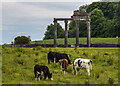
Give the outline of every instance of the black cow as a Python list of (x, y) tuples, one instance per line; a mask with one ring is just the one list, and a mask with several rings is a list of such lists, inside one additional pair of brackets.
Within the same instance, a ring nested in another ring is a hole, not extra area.
[(35, 80), (37, 80), (37, 77), (40, 82), (40, 78), (39, 78), (43, 73), (44, 75), (44, 81), (47, 77), (52, 80), (53, 80), (52, 77), (52, 73), (50, 73), (49, 68), (46, 66), (36, 65), (35, 64), (34, 69)]
[(68, 55), (63, 53), (51, 52), (51, 50), (48, 54), (48, 63), (50, 63), (50, 61), (56, 63), (58, 63), (60, 59), (67, 59), (68, 60), (68, 64), (72, 64), (71, 63), (70, 59)]

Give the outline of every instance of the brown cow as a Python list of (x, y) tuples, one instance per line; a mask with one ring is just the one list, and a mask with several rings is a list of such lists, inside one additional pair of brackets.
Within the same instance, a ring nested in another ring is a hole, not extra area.
[(64, 71), (64, 75), (65, 73), (65, 72), (69, 64), (68, 65), (68, 60), (66, 59), (62, 59), (60, 60), (59, 61), (61, 70)]

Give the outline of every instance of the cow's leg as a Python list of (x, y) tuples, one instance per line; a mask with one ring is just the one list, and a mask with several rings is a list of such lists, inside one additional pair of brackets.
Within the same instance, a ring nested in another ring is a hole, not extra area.
[(65, 75), (65, 71), (64, 69), (64, 73)]
[(90, 64), (90, 67), (92, 71), (92, 64)]
[(50, 59), (48, 59), (48, 64), (50, 64)]
[(62, 72), (62, 62), (60, 65), (61, 70)]
[(77, 75), (77, 70), (75, 66), (74, 69), (74, 75)]
[(38, 74), (38, 78), (37, 76), (38, 80), (39, 82), (40, 80), (40, 75), (42, 74)]
[(90, 76), (90, 70), (91, 69), (87, 68), (88, 76)]
[(54, 62), (55, 64), (56, 60), (54, 57)]
[(46, 80), (47, 76), (45, 74), (44, 76), (44, 80)]
[(35, 80), (37, 80), (37, 71), (34, 70)]

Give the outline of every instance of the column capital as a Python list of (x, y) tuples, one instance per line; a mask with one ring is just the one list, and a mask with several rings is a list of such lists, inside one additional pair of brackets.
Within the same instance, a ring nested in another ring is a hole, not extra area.
[(64, 20), (65, 23), (68, 23), (68, 20)]
[(57, 23), (57, 21), (54, 17), (54, 21), (52, 22)]

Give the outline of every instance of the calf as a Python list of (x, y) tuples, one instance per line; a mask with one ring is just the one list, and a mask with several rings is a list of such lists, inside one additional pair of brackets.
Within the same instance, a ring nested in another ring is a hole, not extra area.
[(51, 50), (48, 54), (48, 63), (50, 63), (50, 61), (56, 63), (60, 62), (58, 61), (62, 59), (67, 59), (68, 60), (68, 64), (72, 64), (71, 63), (70, 59), (68, 55), (63, 53), (51, 52)]
[(43, 72), (44, 76), (44, 81), (47, 77), (52, 80), (53, 80), (52, 77), (52, 73), (50, 73), (49, 68), (46, 66), (36, 65), (35, 64), (34, 69), (35, 80), (37, 80), (37, 77), (40, 82), (40, 77), (42, 74)]
[(89, 77), (90, 75), (90, 68), (92, 71), (92, 60), (88, 59), (84, 59), (80, 58), (78, 60), (77, 58), (74, 62), (73, 68), (74, 70), (74, 74), (77, 74), (77, 70), (78, 72), (79, 70), (85, 68), (83, 69), (87, 69), (88, 75)]
[(67, 68), (68, 64), (68, 60), (66, 59), (62, 59), (58, 62), (60, 63), (61, 70), (64, 71), (64, 75)]

